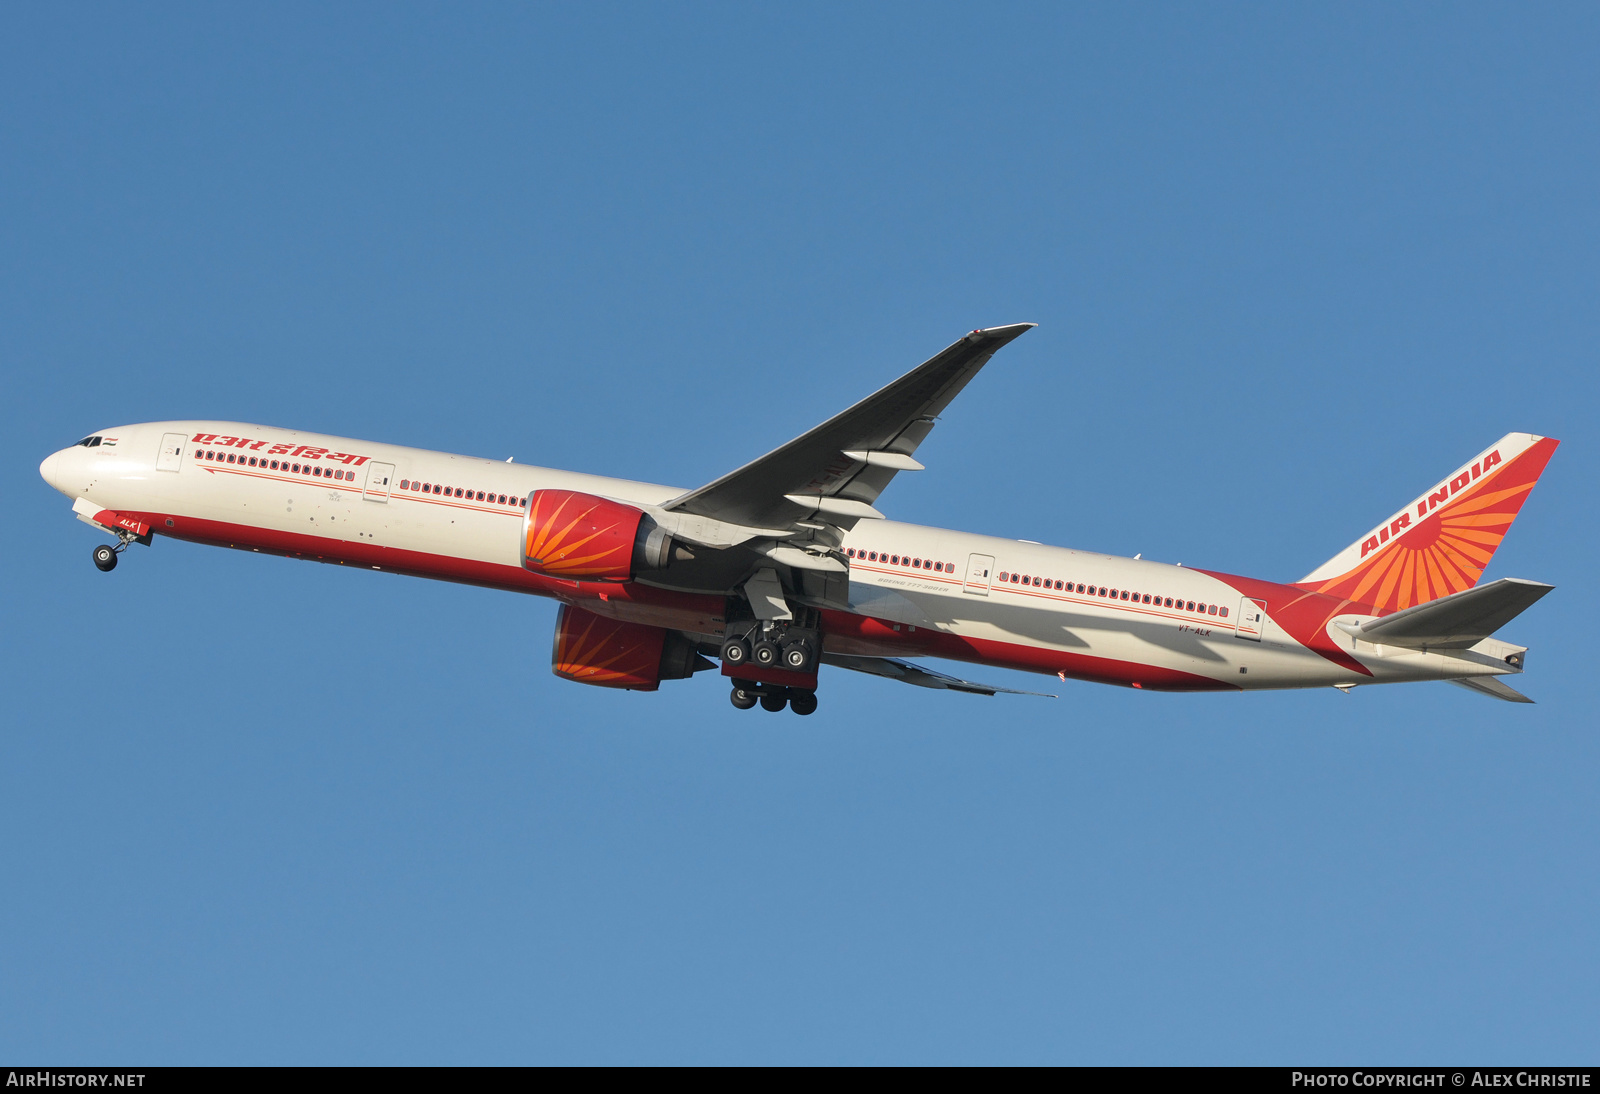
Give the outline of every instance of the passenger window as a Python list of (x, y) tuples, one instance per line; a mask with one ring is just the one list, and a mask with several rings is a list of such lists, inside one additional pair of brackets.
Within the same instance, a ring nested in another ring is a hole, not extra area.
[(1208, 614), (1213, 615), (1217, 615), (1218, 610), (1217, 606), (1213, 604), (1208, 607)]
[(1185, 610), (1192, 611), (1194, 610), (1195, 606), (1194, 602), (1188, 602)]
[(1229, 615), (1229, 609), (1225, 606), (1220, 608), (1219, 615), (1225, 618)]

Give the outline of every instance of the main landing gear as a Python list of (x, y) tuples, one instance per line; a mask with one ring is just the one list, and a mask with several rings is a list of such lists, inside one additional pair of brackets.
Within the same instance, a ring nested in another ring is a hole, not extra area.
[(777, 668), (797, 672), (812, 672), (816, 670), (821, 637), (815, 623), (746, 620), (730, 623), (721, 652), (722, 662), (734, 666), (750, 663), (761, 668)]
[(798, 715), (810, 715), (816, 711), (818, 703), (815, 691), (760, 683), (744, 680), (734, 680), (730, 700), (735, 707), (742, 710), (752, 709), (759, 703), (763, 709), (774, 713), (782, 711), (786, 705)]

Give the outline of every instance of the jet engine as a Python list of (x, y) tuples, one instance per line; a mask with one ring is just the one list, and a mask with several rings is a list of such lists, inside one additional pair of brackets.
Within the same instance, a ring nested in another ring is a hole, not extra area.
[(685, 679), (697, 671), (716, 666), (698, 653), (696, 644), (679, 632), (641, 624), (612, 620), (570, 605), (563, 605), (558, 615), (552, 652), (552, 671), (560, 678), (597, 686), (647, 691), (656, 691), (660, 680)]
[(585, 493), (546, 488), (530, 495), (522, 533), (522, 556), (524, 568), (543, 575), (574, 580), (626, 582), (638, 571), (663, 569), (673, 557), (673, 540), (638, 508)]

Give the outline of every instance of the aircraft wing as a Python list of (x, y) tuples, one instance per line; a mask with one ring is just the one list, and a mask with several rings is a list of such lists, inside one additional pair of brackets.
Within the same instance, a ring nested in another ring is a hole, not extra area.
[(973, 331), (912, 371), (803, 435), (711, 483), (663, 504), (662, 510), (748, 528), (789, 532), (832, 525), (846, 531), (861, 519), (883, 517), (872, 505), (898, 471), (922, 469), (912, 454), (931, 429), (933, 421), (988, 361), (994, 352), (1036, 325), (1025, 323)]
[(1055, 698), (1055, 695), (1014, 689), (968, 681), (932, 670), (895, 658), (825, 654), (820, 658), (825, 664), (888, 678), (925, 688), (948, 690), (990, 696), (1000, 693)]

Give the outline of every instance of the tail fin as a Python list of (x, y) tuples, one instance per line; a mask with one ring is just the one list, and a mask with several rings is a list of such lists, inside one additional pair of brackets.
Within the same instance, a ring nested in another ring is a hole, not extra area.
[(1372, 607), (1377, 614), (1390, 613), (1474, 586), (1560, 442), (1526, 433), (1512, 432), (1296, 584)]

